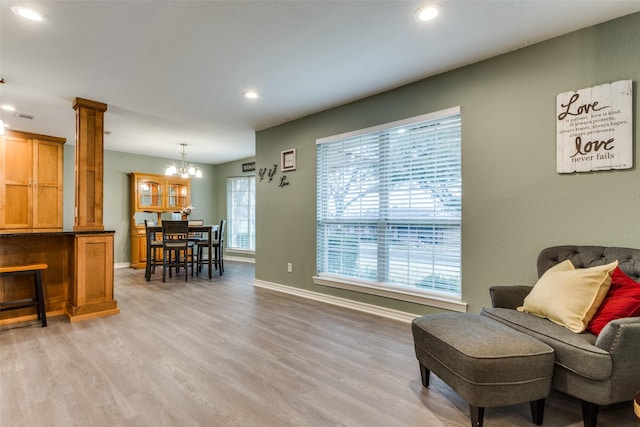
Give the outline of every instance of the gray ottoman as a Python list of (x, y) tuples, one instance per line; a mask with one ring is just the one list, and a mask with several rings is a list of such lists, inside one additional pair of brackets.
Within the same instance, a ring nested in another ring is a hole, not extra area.
[(531, 337), (493, 320), (478, 315), (462, 313), (445, 313), (423, 316), (413, 320), (412, 325), (416, 356), (420, 364), (422, 383), (427, 388), (430, 370), (469, 403), (472, 427), (482, 427), (485, 407), (510, 405), (525, 402), (530, 402), (533, 421), (539, 425), (543, 422), (544, 398), (549, 394), (554, 364), (554, 349)]

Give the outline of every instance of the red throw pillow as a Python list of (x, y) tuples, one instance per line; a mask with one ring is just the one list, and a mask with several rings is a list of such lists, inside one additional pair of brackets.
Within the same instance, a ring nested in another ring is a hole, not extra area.
[(619, 267), (616, 267), (612, 274), (612, 280), (610, 288), (603, 302), (588, 325), (586, 330), (597, 336), (606, 325), (612, 320), (627, 317), (640, 316), (640, 283), (636, 282), (625, 274)]

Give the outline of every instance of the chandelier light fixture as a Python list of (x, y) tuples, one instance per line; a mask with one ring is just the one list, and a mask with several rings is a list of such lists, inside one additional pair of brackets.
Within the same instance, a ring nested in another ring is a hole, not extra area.
[(197, 167), (192, 164), (187, 164), (185, 147), (188, 145), (185, 143), (181, 143), (182, 149), (180, 167), (174, 163), (167, 166), (165, 170), (165, 175), (177, 175), (183, 178), (187, 178), (194, 177), (201, 178), (203, 175), (201, 170)]

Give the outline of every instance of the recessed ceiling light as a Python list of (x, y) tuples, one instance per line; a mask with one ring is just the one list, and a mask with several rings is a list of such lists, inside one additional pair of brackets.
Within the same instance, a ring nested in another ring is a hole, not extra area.
[(43, 20), (44, 16), (38, 12), (32, 9), (21, 6), (16, 5), (11, 7), (12, 12), (17, 15), (30, 20), (39, 22)]
[(5, 104), (0, 107), (1, 109), (8, 111), (15, 111), (15, 107), (12, 107), (14, 106), (7, 104)]
[(439, 14), (441, 9), (439, 5), (429, 4), (431, 5), (426, 5), (418, 9), (415, 14), (416, 19), (420, 22), (425, 22), (430, 21), (436, 18)]
[(258, 98), (258, 94), (254, 91), (247, 91), (243, 93), (243, 96), (250, 99), (254, 99)]

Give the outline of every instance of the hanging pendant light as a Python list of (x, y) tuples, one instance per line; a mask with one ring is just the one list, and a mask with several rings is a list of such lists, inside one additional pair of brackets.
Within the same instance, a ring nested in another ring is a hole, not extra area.
[(174, 163), (167, 166), (165, 170), (165, 174), (170, 176), (175, 175), (181, 176), (183, 178), (188, 178), (192, 177), (201, 178), (203, 175), (201, 170), (197, 167), (192, 164), (187, 164), (185, 147), (188, 145), (185, 143), (181, 143), (182, 148), (181, 157), (181, 162), (179, 166)]

